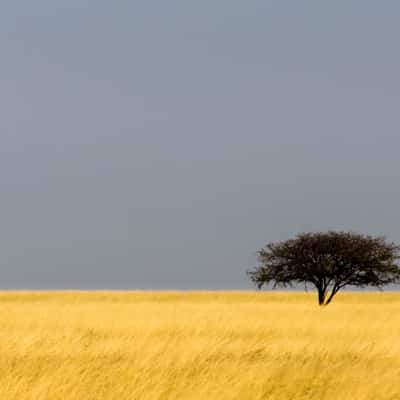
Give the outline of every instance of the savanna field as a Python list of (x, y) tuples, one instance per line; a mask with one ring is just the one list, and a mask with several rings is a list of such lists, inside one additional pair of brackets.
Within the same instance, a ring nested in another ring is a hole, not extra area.
[(396, 400), (400, 399), (400, 293), (388, 292), (340, 292), (329, 307), (318, 307), (315, 292), (237, 292), (1, 292), (0, 297), (0, 400), (54, 400), (197, 399), (218, 400), (231, 399), (252, 400), (263, 399)]

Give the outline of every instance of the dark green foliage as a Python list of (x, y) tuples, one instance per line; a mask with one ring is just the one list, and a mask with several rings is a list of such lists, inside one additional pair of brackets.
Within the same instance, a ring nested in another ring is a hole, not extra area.
[(320, 305), (329, 304), (337, 292), (345, 286), (349, 285), (359, 287), (373, 286), (379, 288), (387, 284), (400, 281), (400, 268), (397, 262), (400, 255), (400, 247), (396, 244), (387, 242), (384, 237), (375, 237), (354, 233), (329, 231), (331, 232), (303, 233), (293, 239), (277, 243), (270, 243), (264, 248), (258, 252), (259, 266), (248, 272), (250, 279), (260, 288), (265, 284), (273, 283), (273, 287), (286, 287), (295, 284), (314, 285), (318, 291), (318, 300)]

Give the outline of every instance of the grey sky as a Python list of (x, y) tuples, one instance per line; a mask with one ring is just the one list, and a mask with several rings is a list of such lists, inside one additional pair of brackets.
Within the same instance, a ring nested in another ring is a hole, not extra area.
[(400, 35), (400, 3), (396, 1), (186, 1), (84, 1), (2, 1), (0, 8), (0, 104), (1, 108), (0, 171), (0, 287), (5, 288), (175, 288), (229, 289), (250, 287), (244, 272), (255, 265), (255, 251), (268, 241), (284, 239), (304, 230), (346, 229), (385, 235), (400, 243), (400, 131), (400, 54), (397, 46)]

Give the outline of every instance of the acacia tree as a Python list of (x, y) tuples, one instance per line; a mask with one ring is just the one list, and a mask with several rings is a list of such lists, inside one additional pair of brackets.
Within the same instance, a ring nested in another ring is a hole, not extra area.
[(320, 305), (328, 305), (339, 290), (348, 285), (359, 287), (373, 286), (379, 288), (387, 284), (400, 281), (400, 268), (397, 262), (400, 256), (400, 246), (389, 242), (383, 237), (374, 237), (355, 233), (330, 231), (315, 233), (302, 233), (293, 239), (281, 242), (268, 244), (258, 252), (259, 266), (253, 270), (246, 272), (259, 289), (264, 285), (272, 283), (274, 288), (291, 286), (295, 284), (313, 285), (318, 290), (318, 301)]

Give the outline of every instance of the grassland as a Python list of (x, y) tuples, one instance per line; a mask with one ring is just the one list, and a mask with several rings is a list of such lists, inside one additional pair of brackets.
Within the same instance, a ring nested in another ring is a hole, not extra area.
[(400, 399), (400, 293), (339, 293), (330, 306), (321, 308), (316, 303), (316, 295), (310, 293), (216, 292), (1, 292), (0, 297), (0, 400), (58, 400), (195, 399), (218, 400), (231, 399), (252, 400), (263, 399), (396, 400)]

